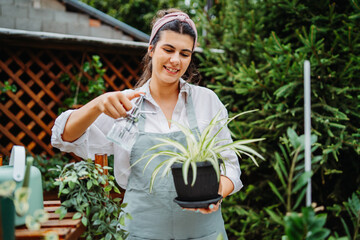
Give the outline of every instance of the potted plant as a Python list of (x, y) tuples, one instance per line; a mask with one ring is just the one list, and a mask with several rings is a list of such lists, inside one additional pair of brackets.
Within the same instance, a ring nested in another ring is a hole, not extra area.
[[(221, 197), (218, 192), (221, 164), (225, 171), (225, 160), (221, 155), (222, 152), (230, 150), (234, 151), (240, 158), (242, 153), (251, 158), (256, 165), (258, 166), (254, 156), (264, 159), (261, 155), (245, 144), (257, 142), (263, 140), (264, 138), (255, 139), (239, 140), (229, 143), (224, 139), (218, 139), (219, 133), (226, 127), (229, 122), (242, 115), (249, 113), (254, 111), (248, 111), (235, 115), (234, 117), (226, 119), (220, 119), (220, 112), (216, 114), (202, 133), (194, 132), (190, 129), (176, 122), (172, 122), (176, 124), (186, 137), (186, 146), (183, 145), (171, 139), (167, 139), (159, 138), (160, 143), (147, 150), (142, 158), (138, 160), (135, 164), (147, 158), (148, 158), (145, 168), (155, 159), (160, 156), (166, 156), (167, 158), (155, 167), (150, 180), (150, 192), (152, 188), (156, 177), (159, 172), (163, 168), (161, 176), (163, 177), (172, 171), (175, 186), (178, 196), (175, 200), (178, 204), (184, 207), (201, 207), (209, 205), (213, 201), (217, 202)], [(156, 151), (160, 148), (168, 145), (169, 149), (175, 150)]]
[(117, 231), (117, 227), (119, 223), (123, 225), (125, 217), (131, 218), (128, 214), (122, 214), (123, 218), (118, 219), (120, 213), (123, 213), (123, 209), (127, 204), (121, 204), (121, 198), (112, 198), (109, 193), (112, 189), (119, 194), (120, 192), (114, 182), (114, 177), (105, 173), (111, 167), (102, 167), (94, 162), (90, 159), (86, 160), (67, 164), (63, 167), (58, 166), (55, 170), (60, 172), (59, 178), (55, 183), (59, 188), (59, 196), (63, 198), (62, 206), (55, 211), (60, 215), (60, 220), (64, 217), (68, 211), (72, 210), (76, 211), (73, 217), (75, 220), (81, 218), (81, 221), (86, 228), (86, 231), (83, 236), (87, 239), (122, 239), (126, 237), (125, 231)]

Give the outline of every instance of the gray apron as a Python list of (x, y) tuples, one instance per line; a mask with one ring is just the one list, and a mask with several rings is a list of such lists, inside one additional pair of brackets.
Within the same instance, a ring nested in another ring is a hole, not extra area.
[[(224, 240), (228, 239), (227, 238), (221, 213), (221, 209), (211, 214), (204, 214), (197, 212), (185, 211), (172, 200), (176, 197), (176, 193), (171, 172), (163, 178), (160, 177), (162, 171), (157, 175), (151, 194), (149, 191), (149, 186), (152, 172), (157, 165), (166, 158), (158, 157), (148, 166), (144, 173), (144, 167), (147, 162), (147, 158), (132, 167), (128, 182), (127, 188), (125, 193), (124, 202), (128, 204), (124, 210), (132, 215), (132, 219), (127, 219), (125, 225), (124, 229), (129, 232), (128, 240), (161, 239), (187, 239), (210, 240), (216, 240), (221, 233)], [(185, 135), (180, 131), (164, 134), (144, 132), (145, 118), (140, 117), (138, 124), (139, 134), (131, 152), (130, 159), (130, 164), (141, 158), (146, 150), (160, 142), (155, 138), (170, 138), (186, 145)], [(186, 107), (189, 125), (193, 131), (199, 131), (191, 95), (187, 96)], [(165, 150), (165, 148), (156, 150)]]

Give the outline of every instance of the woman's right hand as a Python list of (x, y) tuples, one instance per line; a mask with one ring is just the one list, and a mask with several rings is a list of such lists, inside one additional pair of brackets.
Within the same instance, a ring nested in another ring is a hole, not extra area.
[(125, 94), (121, 92), (117, 91), (115, 92), (109, 92), (104, 94), (100, 96), (96, 99), (97, 103), (97, 107), (99, 111), (115, 119), (126, 116), (127, 111), (131, 110), (132, 106), (131, 100), (137, 97), (140, 97), (141, 94), (145, 94), (142, 92), (134, 92), (126, 94)]
[(98, 117), (102, 113), (103, 113), (115, 119), (126, 116), (126, 112), (132, 109), (131, 100), (135, 98), (140, 96), (144, 92), (134, 92), (126, 94), (119, 91), (102, 94), (85, 105), (79, 109), (72, 112), (68, 119), (63, 132), (62, 137), (64, 141), (72, 142), (79, 138), (86, 130)]

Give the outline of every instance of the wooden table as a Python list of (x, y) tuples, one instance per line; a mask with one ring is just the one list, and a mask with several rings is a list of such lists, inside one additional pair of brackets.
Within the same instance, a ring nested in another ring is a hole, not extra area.
[(59, 214), (54, 213), (57, 208), (60, 207), (60, 201), (56, 200), (54, 201), (44, 201), (44, 208), (49, 214), (49, 220), (43, 223), (40, 230), (28, 230), (25, 226), (21, 226), (16, 228), (15, 235), (17, 240), (37, 240), (44, 239), (45, 235), (51, 232), (57, 234), (60, 240), (68, 240), (78, 239), (85, 230), (85, 228), (82, 223), (80, 219), (74, 220), (72, 218), (75, 213), (67, 213), (65, 217), (61, 220), (59, 220)]

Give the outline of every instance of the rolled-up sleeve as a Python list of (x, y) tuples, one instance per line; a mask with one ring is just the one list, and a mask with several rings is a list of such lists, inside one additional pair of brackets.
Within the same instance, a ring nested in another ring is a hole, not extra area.
[(227, 160), (225, 162), (225, 172), (222, 168), (222, 175), (223, 175), (230, 179), (234, 185), (234, 190), (230, 193), (233, 194), (239, 191), (243, 186), (243, 184), (240, 178), (241, 172), (237, 156), (233, 152), (227, 151), (223, 153), (222, 154), (222, 155), (224, 159), (227, 158)]
[(107, 123), (111, 121), (108, 117), (101, 115), (99, 117), (84, 133), (81, 137), (76, 140), (72, 142), (63, 141), (62, 136), (66, 123), (69, 117), (74, 110), (69, 110), (62, 113), (55, 121), (54, 125), (52, 129), (51, 144), (55, 147), (59, 149), (64, 152), (72, 152), (78, 156), (84, 159), (91, 158), (89, 159), (94, 159), (95, 154), (106, 154), (110, 155), (113, 154), (113, 148), (112, 143), (106, 137), (107, 130), (106, 126), (111, 126), (112, 124)]
[[(240, 178), (241, 174), (240, 166), (239, 162), (238, 157), (234, 151), (232, 151), (228, 150), (221, 153), (221, 155), (224, 161), (225, 165), (225, 169), (222, 169), (221, 174), (225, 176), (231, 180), (234, 185), (233, 191), (229, 194), (233, 194), (239, 191), (243, 186), (243, 184)], [(227, 144), (233, 142), (233, 141), (229, 130), (226, 125), (216, 138), (220, 139), (227, 140), (223, 142), (223, 144)], [(227, 119), (228, 117), (227, 111), (226, 110), (224, 106), (220, 119)]]

